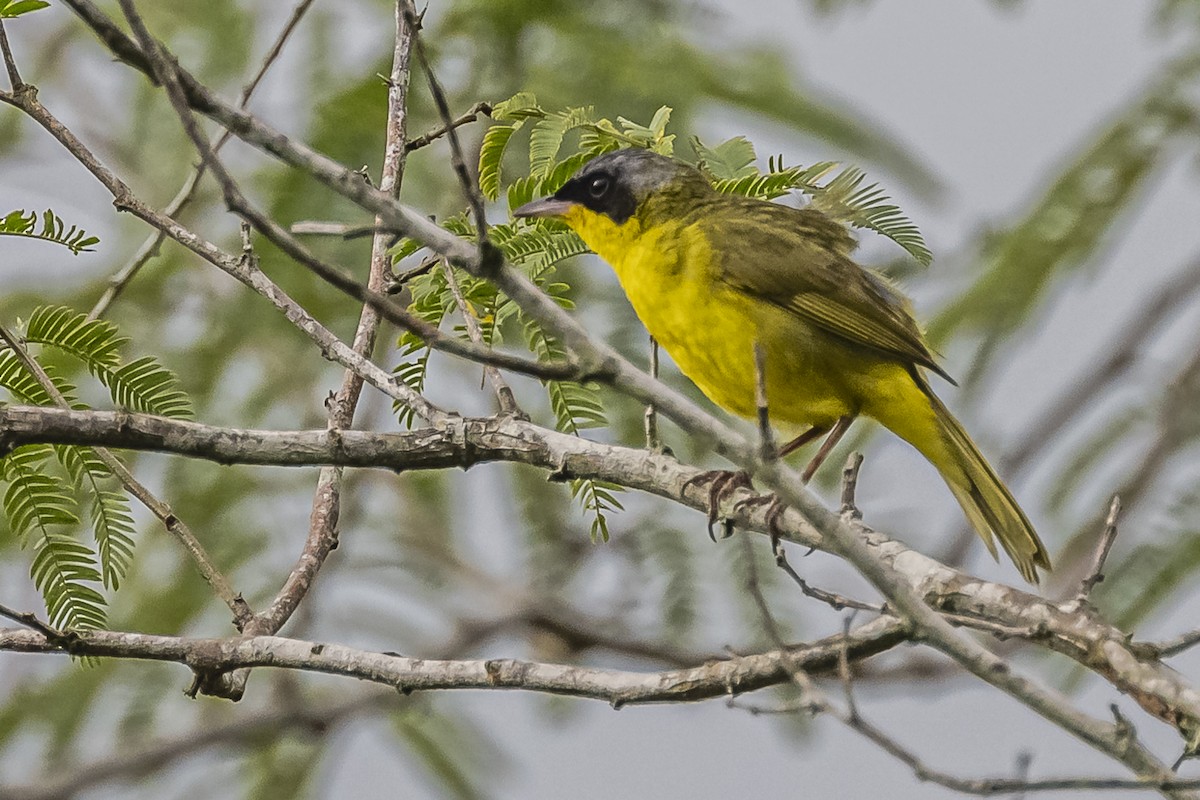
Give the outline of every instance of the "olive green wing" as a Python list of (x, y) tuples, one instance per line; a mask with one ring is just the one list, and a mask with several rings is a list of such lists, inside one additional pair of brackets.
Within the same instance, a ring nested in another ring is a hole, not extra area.
[(846, 340), (928, 368), (953, 383), (952, 379), (937, 363), (912, 315), (908, 300), (879, 275), (859, 267), (849, 256), (855, 242), (844, 226), (817, 211), (740, 198), (730, 198), (698, 222), (713, 253), (716, 279), (738, 290), (791, 311), (803, 320)]

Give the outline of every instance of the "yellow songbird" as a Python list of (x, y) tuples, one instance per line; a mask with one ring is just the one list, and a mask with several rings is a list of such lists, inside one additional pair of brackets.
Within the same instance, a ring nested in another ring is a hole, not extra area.
[(689, 165), (642, 149), (625, 149), (594, 158), (552, 196), (518, 207), (516, 217), (561, 217), (591, 249), (612, 266), (638, 317), (680, 368), (715, 404), (743, 417), (755, 416), (756, 346), (764, 351), (767, 403), (772, 422), (808, 428), (780, 451), (784, 455), (824, 434), (830, 434), (804, 475), (808, 478), (860, 413), (875, 419), (915, 447), (937, 468), (972, 524), (995, 557), (995, 535), (1027, 581), (1037, 582), (1037, 567), (1050, 568), (1050, 558), (1025, 514), (960, 424), (933, 393), (923, 370), (949, 378), (936, 362), (904, 296), (880, 276), (859, 266), (849, 257), (855, 242), (843, 225), (820, 212), (717, 192), (701, 171)]

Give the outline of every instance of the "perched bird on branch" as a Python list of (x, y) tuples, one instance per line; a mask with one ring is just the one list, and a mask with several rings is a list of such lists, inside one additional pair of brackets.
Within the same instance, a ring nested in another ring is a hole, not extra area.
[(797, 209), (762, 200), (718, 193), (699, 169), (644, 149), (627, 149), (604, 154), (590, 161), (553, 196), (527, 203), (513, 213), (519, 217), (560, 217), (614, 269), (638, 317), (680, 368), (716, 405), (746, 418), (757, 414), (755, 347), (763, 352), (766, 393), (771, 422), (802, 431), (779, 451), (783, 456), (822, 436), (827, 437), (803, 475), (808, 480), (858, 415), (870, 416), (914, 446), (937, 468), (975, 529), (996, 557), (995, 537), (1028, 581), (1037, 582), (1037, 567), (1050, 568), (1049, 556), (1024, 512), (966, 432), (931, 389), (925, 371), (951, 379), (936, 362), (904, 296), (880, 275), (861, 267), (849, 257), (855, 242), (843, 225), (812, 208)]

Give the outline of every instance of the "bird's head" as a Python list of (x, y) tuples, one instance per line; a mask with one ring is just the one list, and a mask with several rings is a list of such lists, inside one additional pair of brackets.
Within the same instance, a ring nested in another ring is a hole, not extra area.
[(630, 148), (603, 154), (587, 163), (553, 195), (522, 205), (513, 212), (514, 216), (529, 218), (560, 217), (578, 231), (596, 224), (613, 225), (620, 228), (654, 201), (711, 191), (710, 185), (701, 172), (694, 167), (644, 149)]

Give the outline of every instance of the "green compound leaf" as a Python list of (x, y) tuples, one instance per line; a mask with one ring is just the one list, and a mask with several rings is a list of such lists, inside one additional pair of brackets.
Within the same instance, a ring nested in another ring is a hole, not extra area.
[(86, 315), (66, 307), (47, 306), (36, 309), (30, 318), (25, 335), (26, 340), (61, 350), (82, 361), (90, 372), (107, 388), (116, 404), (127, 409), (187, 420), (193, 416), (190, 398), (179, 387), (176, 375), (151, 356), (145, 356), (126, 364), (122, 363), (119, 351), (129, 339), (119, 335), (116, 326), (104, 320), (89, 320)]
[[(100, 239), (73, 225), (69, 226), (51, 210), (47, 209), (40, 216), (41, 226), (37, 225), (39, 218), (38, 214), (17, 209), (0, 218), (0, 236), (12, 236), (36, 239), (64, 246), (75, 255), (85, 252), (90, 252)], [(0, 6), (0, 18), (6, 17), (4, 9)], [(25, 13), (35, 8), (26, 8), (17, 13)], [(27, 4), (36, 0), (26, 0)]]

